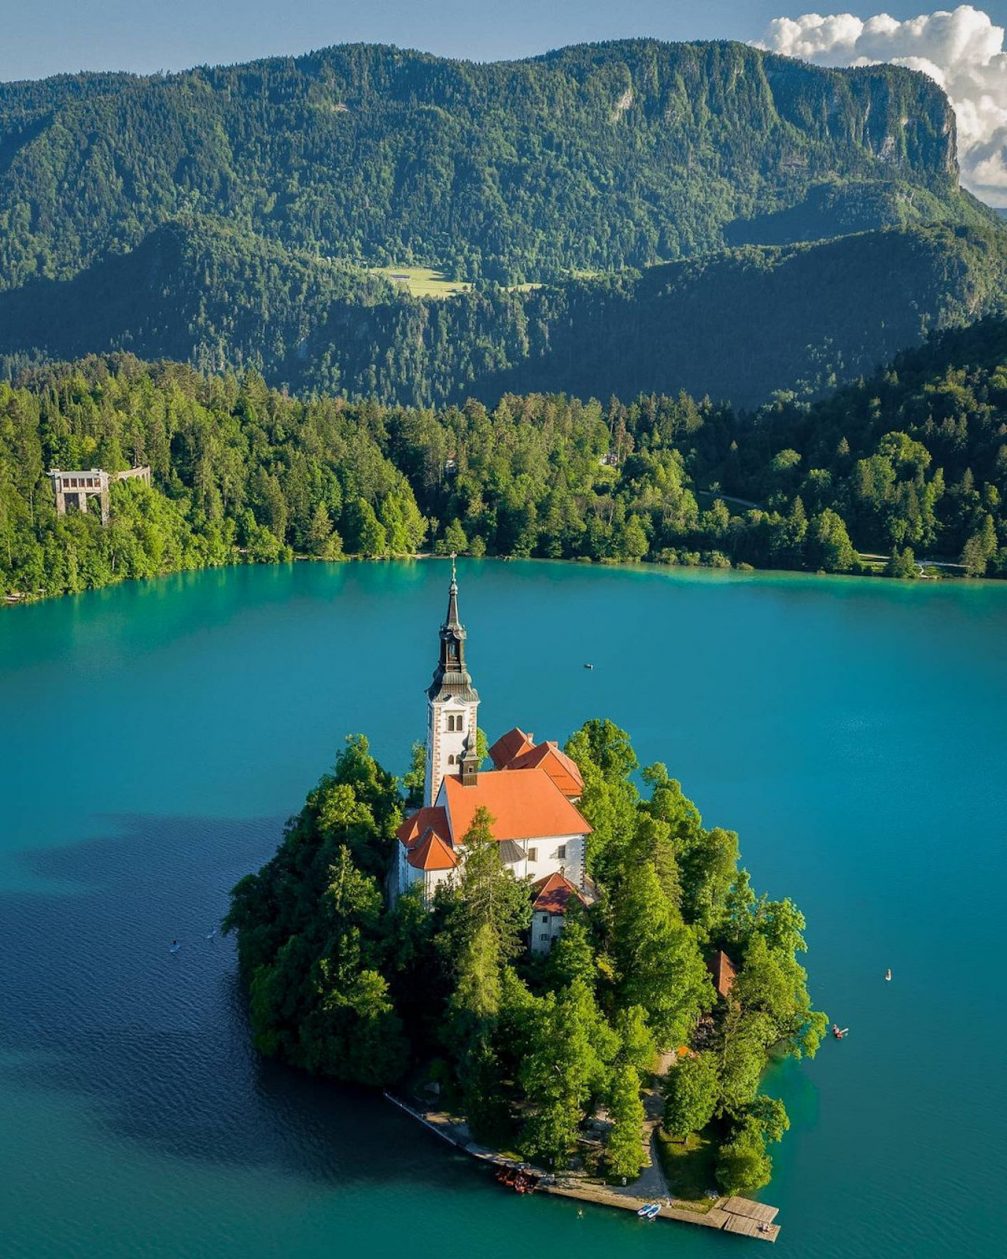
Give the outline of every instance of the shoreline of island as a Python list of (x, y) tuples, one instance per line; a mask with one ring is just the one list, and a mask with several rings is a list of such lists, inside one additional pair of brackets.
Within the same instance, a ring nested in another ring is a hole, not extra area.
[[(237, 935), (239, 975), (246, 993), (256, 1049), (306, 1071), (400, 1096), (434, 1099), (442, 1117), (432, 1126), (500, 1165), (501, 1179), (521, 1192), (549, 1183), (602, 1201), (622, 1187), (655, 1205), (672, 1195), (698, 1215), (710, 1214), (715, 1200), (753, 1193), (771, 1181), (773, 1146), (791, 1127), (784, 1103), (761, 1088), (768, 1065), (781, 1057), (814, 1058), (829, 1024), (808, 993), (803, 915), (789, 898), (774, 900), (754, 890), (734, 831), (708, 826), (662, 762), (642, 767), (627, 733), (608, 719), (590, 718), (561, 745), (514, 725), (490, 743), (482, 732), (481, 699), (469, 669), (456, 563), (452, 556), (446, 613), (435, 640), (424, 737), (413, 742), (409, 770), (398, 779), (374, 760), (365, 736), (353, 735), (285, 831), (274, 857), (235, 885), (223, 930)], [(524, 621), (521, 635), (533, 645), (537, 627)]]

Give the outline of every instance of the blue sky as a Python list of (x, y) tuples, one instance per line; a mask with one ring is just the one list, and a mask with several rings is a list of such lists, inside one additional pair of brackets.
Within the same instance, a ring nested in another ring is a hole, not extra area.
[[(389, 42), (444, 54), (483, 60), (527, 55), (574, 42), (642, 35), (671, 39), (728, 37), (746, 40), (757, 39), (771, 18), (808, 12), (852, 12), (864, 17), (883, 10), (900, 19), (942, 6), (925, 0), (821, 3), (784, 0), (528, 0), (288, 0), (285, 4), (272, 0), (0, 0), (0, 80), (31, 78), (80, 69), (172, 70), (205, 63), (234, 62), (277, 53), (294, 53), (345, 41)], [(975, 1), (1000, 23), (1007, 19), (1007, 0)]]

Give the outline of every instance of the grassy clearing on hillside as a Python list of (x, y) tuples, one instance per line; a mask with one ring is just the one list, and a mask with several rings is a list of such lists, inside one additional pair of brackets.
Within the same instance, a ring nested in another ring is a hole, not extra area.
[(716, 1187), (715, 1174), (717, 1146), (708, 1135), (692, 1134), (684, 1141), (673, 1140), (661, 1128), (657, 1128), (657, 1145), (668, 1186), (677, 1206), (705, 1213), (712, 1207), (714, 1200), (706, 1197), (706, 1190)]
[(395, 265), (386, 267), (372, 268), (375, 272), (407, 288), (410, 294), (417, 297), (446, 298), (471, 289), (471, 283), (447, 279), (441, 271), (426, 267)]

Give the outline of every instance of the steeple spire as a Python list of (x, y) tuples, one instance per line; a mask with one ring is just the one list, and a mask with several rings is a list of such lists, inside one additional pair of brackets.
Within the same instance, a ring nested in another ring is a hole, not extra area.
[(440, 629), (439, 660), (427, 693), (430, 701), (451, 697), (466, 701), (478, 701), (478, 696), (465, 664), (465, 643), (467, 635), (464, 627), (460, 621), (458, 607), (458, 587), (455, 556), (452, 552), (452, 572), (446, 618)]
[(458, 610), (458, 590), (456, 568), (456, 552), (451, 552), (451, 580), (449, 588), (449, 599), (446, 620), (442, 630), (453, 629), (459, 633), (461, 640), (465, 639), (465, 632), (459, 621)]

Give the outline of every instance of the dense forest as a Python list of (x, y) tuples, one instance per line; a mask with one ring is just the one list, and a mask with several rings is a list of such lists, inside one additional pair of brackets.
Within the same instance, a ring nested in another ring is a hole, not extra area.
[[(583, 1161), (582, 1126), (604, 1107), (604, 1146), (586, 1156), (590, 1169), (611, 1177), (636, 1177), (645, 1161), (641, 1085), (650, 1079), (659, 1050), (679, 1050), (682, 1061), (667, 1074), (664, 1125), (680, 1141), (701, 1130), (716, 1151), (715, 1177), (724, 1192), (749, 1192), (768, 1182), (772, 1164), (766, 1148), (790, 1126), (783, 1104), (758, 1091), (769, 1054), (814, 1055), (825, 1029), (825, 1016), (812, 1009), (798, 955), (804, 949), (802, 916), (790, 900), (770, 901), (753, 893), (732, 832), (704, 828), (699, 813), (660, 763), (642, 770), (645, 795), (636, 786), (638, 762), (625, 732), (596, 719), (574, 734), (566, 746), (586, 782), (579, 807), (592, 825), (587, 862), (599, 899), (589, 910), (570, 912), (565, 930), (547, 957), (533, 959), (524, 948), (532, 911), (529, 889), (502, 863), (486, 811), (480, 809), (463, 841), (466, 857), (459, 880), (438, 889), (431, 907), (413, 889), (386, 910), (381, 886), (392, 857), (402, 801), (396, 781), (372, 760), (365, 739), (353, 738), (293, 820), (274, 859), (235, 887), (225, 929), (237, 931), (240, 972), (249, 992), (251, 1021), (258, 1049), (304, 1069), (374, 1086), (395, 1084), (405, 1076), (435, 1081), (448, 1108), (462, 1110), (477, 1138), (555, 1169)], [(739, 969), (728, 999), (717, 998), (704, 959), (722, 948)]]
[[(441, 406), (475, 397), (493, 407), (505, 393), (569, 392), (581, 397), (686, 392), (750, 409), (780, 390), (810, 398), (870, 371), (934, 329), (1003, 310), (1006, 233), (998, 217), (957, 187), (954, 114), (939, 87), (922, 74), (892, 66), (824, 70), (731, 43), (675, 44), (639, 40), (575, 47), (520, 62), (475, 65), (384, 47), (342, 46), (303, 56), (166, 76), (82, 75), (0, 86), (0, 374), (13, 378), (26, 365), (118, 350), (213, 371), (256, 369), (271, 385), (302, 394), (339, 393), (392, 405)], [(425, 263), (475, 289), (445, 300), (415, 298), (374, 268)]]
[(979, 223), (996, 217), (958, 189), (954, 116), (943, 92), (923, 74), (889, 65), (840, 70), (815, 67), (731, 43), (670, 44), (633, 40), (580, 46), (517, 62), (476, 65), (383, 46), (338, 46), (303, 56), (150, 77), (85, 74), (0, 86), (0, 286), (17, 287), (33, 279), (67, 279), (107, 252), (129, 251), (163, 222), (185, 213), (207, 214), (291, 248), (362, 262), (429, 262), (469, 279), (511, 283), (552, 278), (571, 269), (619, 270), (738, 243), (820, 238), (860, 230), (927, 222)]
[[(914, 576), (917, 558), (958, 558), (969, 574), (1007, 575), (1007, 321), (989, 320), (898, 356), (888, 368), (811, 406), (780, 398), (750, 416), (684, 395), (584, 402), (561, 395), (507, 395), (492, 410), (475, 401), (434, 411), (325, 397), (303, 401), (269, 389), (255, 373), (205, 376), (178, 364), (147, 365), (125, 355), (37, 369), (16, 386), (0, 385), (0, 590), (12, 598), (51, 595), (187, 568), (306, 555), (329, 559), (410, 555), (424, 548), (494, 555), (862, 571), (860, 552), (880, 555), (888, 574)], [(50, 466), (116, 469), (145, 463), (153, 467), (153, 488), (132, 481), (112, 488), (112, 523), (104, 529), (95, 513), (56, 516), (46, 471)]]
[(686, 392), (743, 407), (758, 406), (780, 391), (811, 398), (868, 372), (934, 330), (1007, 309), (1007, 231), (934, 227), (866, 233), (811, 245), (738, 248), (615, 276), (563, 281), (526, 290), (487, 286), (446, 299), (417, 299), (376, 273), (292, 251), (206, 220), (163, 225), (129, 254), (114, 254), (66, 281), (40, 281), (0, 295), (0, 367), (12, 376), (39, 357), (65, 359), (123, 349), (144, 358), (188, 361), (203, 371), (253, 367), (269, 382), (299, 394), (341, 393), (393, 405), (438, 406), (475, 397), (492, 407), (505, 393), (566, 392), (584, 398)]

